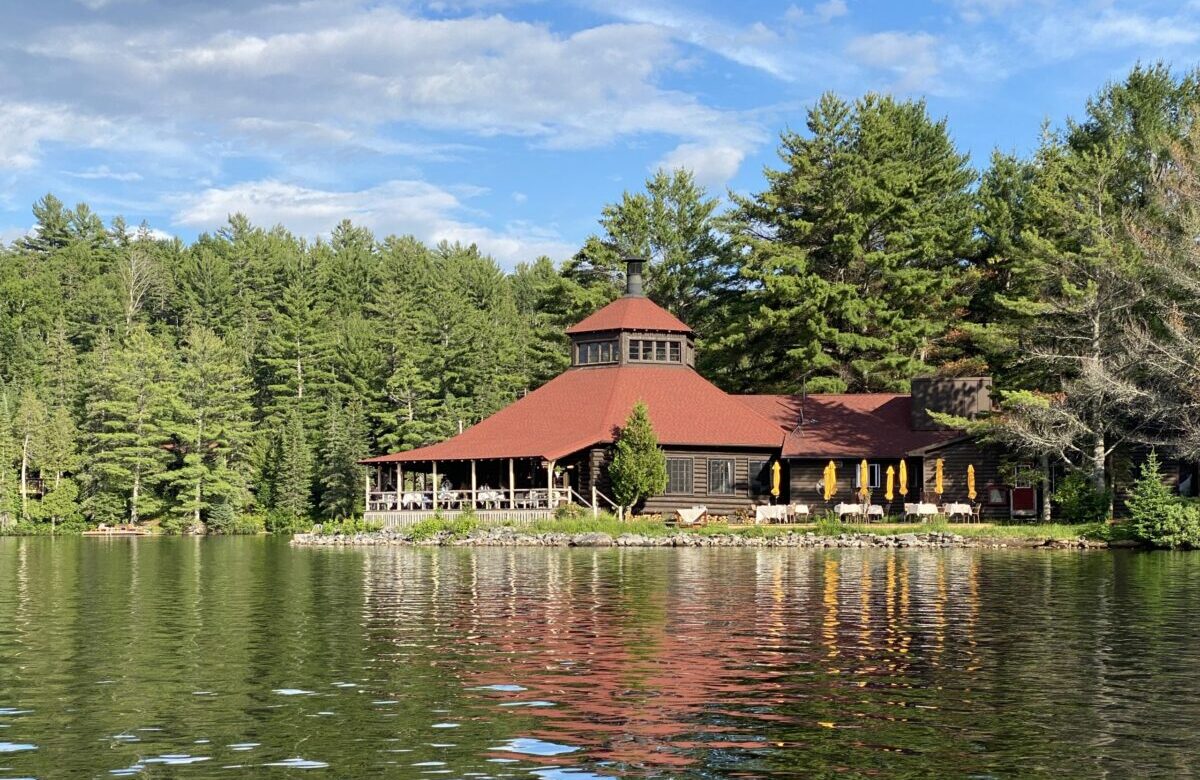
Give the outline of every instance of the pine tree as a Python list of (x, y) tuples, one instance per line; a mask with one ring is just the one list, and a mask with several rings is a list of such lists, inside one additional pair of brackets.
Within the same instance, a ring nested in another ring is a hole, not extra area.
[(182, 351), (182, 365), (179, 373), (181, 410), (172, 428), (172, 443), (180, 465), (161, 476), (159, 483), (169, 488), (175, 497), (171, 512), (195, 526), (203, 524), (216, 504), (236, 510), (245, 504), (245, 481), (239, 470), (245, 460), (252, 435), (251, 420), (253, 409), (250, 403), (251, 387), (236, 352), (211, 330), (197, 326), (190, 330)]
[(973, 251), (974, 212), (970, 186), (975, 176), (949, 137), (945, 122), (930, 119), (923, 102), (902, 102), (871, 94), (851, 105), (827, 93), (808, 114), (808, 135), (784, 132), (780, 154), (786, 167), (767, 171), (768, 189), (753, 198), (739, 198), (732, 225), (736, 241), (746, 256), (742, 273), (752, 285), (721, 346), (730, 367), (727, 375), (759, 388), (792, 392), (806, 378), (811, 390), (901, 390), (910, 378), (958, 356), (955, 327), (967, 301), (965, 263)]
[(631, 508), (646, 498), (664, 493), (668, 480), (665, 455), (660, 448), (645, 404), (639, 401), (634, 406), (616, 441), (613, 457), (609, 467), (609, 474), (615, 499), (619, 505)]
[(64, 406), (56, 406), (50, 411), (45, 428), (37, 465), (43, 480), (43, 495), (36, 509), (38, 519), (49, 519), (53, 528), (63, 522), (77, 519), (79, 514), (78, 487), (70, 475), (78, 469), (80, 464), (78, 449), (79, 434), (71, 413)]
[(95, 519), (113, 520), (115, 511), (122, 511), (131, 524), (158, 515), (162, 504), (151, 488), (173, 459), (168, 447), (171, 441), (171, 428), (179, 413), (175, 367), (165, 346), (142, 327), (135, 324), (122, 346), (97, 367), (98, 373), (93, 379), (86, 412), (90, 440), (87, 455), (87, 477), (92, 492), (88, 501), (89, 513)]
[(19, 516), (19, 493), (16, 466), (18, 460), (18, 451), (12, 425), (10, 394), (7, 388), (0, 381), (0, 527), (6, 527), (14, 524)]
[(300, 258), (289, 262), (282, 271), (282, 286), (259, 355), (264, 394), (261, 401), (264, 416), (270, 425), (280, 424), (291, 409), (296, 408), (303, 414), (306, 428), (313, 429), (321, 418), (324, 394), (332, 381), (329, 332), (325, 320), (325, 308), (320, 301), (313, 269), (308, 259)]
[(302, 414), (297, 404), (289, 410), (279, 435), (278, 460), (271, 489), (272, 499), (272, 508), (295, 518), (307, 517), (311, 511), (313, 459)]
[(368, 456), (367, 433), (361, 405), (357, 400), (343, 406), (336, 402), (330, 412), (323, 440), (320, 460), (321, 510), (324, 516), (339, 519), (350, 517), (364, 510), (362, 488), (367, 470), (357, 462)]
[(37, 391), (33, 387), (26, 386), (21, 393), (14, 423), (14, 431), (17, 439), (19, 460), (19, 486), (22, 521), (31, 520), (30, 503), (31, 481), (41, 455), (45, 439), (48, 420), (48, 412)]

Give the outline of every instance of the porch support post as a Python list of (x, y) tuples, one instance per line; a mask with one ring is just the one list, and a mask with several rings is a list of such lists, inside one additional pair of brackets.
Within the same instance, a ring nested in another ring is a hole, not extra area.
[(471, 500), (473, 509), (477, 509), (477, 487), (476, 464), (475, 460), (470, 460), (471, 468)]
[(370, 492), (373, 466), (368, 464), (365, 470), (364, 483), (364, 514), (370, 510)]
[(434, 511), (438, 511), (438, 499), (439, 487), (437, 466), (437, 462), (433, 460), (432, 465), (432, 507)]
[(593, 517), (598, 517), (598, 511), (597, 488), (593, 483), (591, 489), (591, 505)]
[(549, 460), (547, 467), (547, 508), (553, 508), (554, 504), (554, 470), (556, 462), (555, 460)]
[(404, 490), (403, 477), (403, 467), (398, 461), (396, 465), (397, 470), (396, 475), (396, 480), (397, 500), (399, 501), (401, 494)]
[(509, 491), (510, 509), (515, 509), (515, 472), (514, 459), (509, 457), (508, 462), (508, 475)]

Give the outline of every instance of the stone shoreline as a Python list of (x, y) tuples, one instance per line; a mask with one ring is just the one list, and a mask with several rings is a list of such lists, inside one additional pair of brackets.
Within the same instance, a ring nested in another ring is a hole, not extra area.
[(758, 537), (739, 534), (702, 535), (682, 532), (663, 536), (624, 534), (615, 537), (605, 533), (527, 533), (507, 526), (475, 530), (461, 537), (442, 531), (427, 539), (414, 540), (401, 530), (341, 535), (299, 534), (292, 537), (292, 545), (333, 547), (362, 546), (462, 547), (738, 547), (761, 548), (1005, 548), (1042, 549), (1105, 549), (1132, 545), (1084, 539), (990, 538), (967, 537), (947, 532), (884, 534), (846, 534), (830, 536), (794, 532)]

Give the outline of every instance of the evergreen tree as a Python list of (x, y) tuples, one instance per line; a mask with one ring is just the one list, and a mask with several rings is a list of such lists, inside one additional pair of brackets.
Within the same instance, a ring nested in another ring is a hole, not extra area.
[(87, 477), (92, 493), (85, 507), (95, 520), (114, 521), (121, 513), (132, 523), (155, 517), (162, 508), (161, 502), (151, 489), (173, 459), (168, 447), (171, 442), (171, 431), (179, 413), (175, 367), (165, 346), (142, 326), (136, 324), (130, 331), (123, 345), (96, 367), (86, 411), (90, 439), (87, 454)]
[(50, 411), (44, 431), (37, 465), (43, 481), (43, 494), (34, 514), (40, 519), (49, 519), (53, 528), (63, 522), (75, 520), (79, 517), (78, 487), (70, 475), (76, 472), (80, 465), (78, 449), (79, 434), (71, 412), (61, 404)]
[(22, 521), (31, 520), (30, 503), (31, 482), (41, 455), (47, 432), (48, 410), (34, 388), (26, 386), (21, 393), (14, 426), (19, 452), (19, 485)]
[(780, 154), (786, 167), (767, 171), (768, 189), (753, 198), (739, 198), (731, 227), (746, 258), (742, 273), (752, 285), (739, 313), (732, 315), (723, 345), (730, 384), (791, 392), (807, 377), (810, 390), (904, 390), (909, 379), (957, 356), (956, 325), (967, 300), (966, 262), (973, 251), (974, 212), (970, 186), (975, 176), (949, 137), (945, 122), (930, 119), (923, 102), (903, 102), (871, 94), (851, 105), (827, 93), (808, 114), (808, 135), (784, 132)]
[(336, 402), (330, 412), (323, 440), (320, 460), (321, 510), (324, 516), (339, 519), (351, 517), (365, 509), (363, 502), (363, 487), (367, 469), (357, 462), (369, 455), (366, 427), (360, 402), (353, 401), (345, 405)]
[(624, 426), (618, 435), (612, 460), (609, 466), (609, 474), (615, 499), (619, 505), (631, 508), (646, 498), (664, 493), (668, 480), (665, 455), (660, 448), (645, 404), (639, 401), (634, 406)]
[(18, 461), (17, 448), (12, 425), (10, 394), (7, 388), (0, 381), (0, 527), (7, 527), (16, 522), (20, 512), (18, 484), (16, 466)]
[(252, 435), (251, 422), (253, 411), (250, 401), (252, 390), (237, 354), (217, 335), (206, 328), (195, 326), (190, 330), (182, 351), (182, 365), (179, 373), (180, 413), (172, 428), (172, 442), (178, 466), (160, 476), (159, 484), (169, 488), (175, 497), (171, 510), (177, 516), (199, 527), (216, 504), (236, 510), (246, 503), (245, 482), (240, 467), (245, 459)]
[(286, 415), (279, 437), (277, 450), (279, 459), (275, 470), (271, 490), (272, 508), (294, 518), (303, 518), (309, 516), (312, 506), (311, 501), (313, 469), (313, 458), (302, 414), (297, 404), (291, 408)]

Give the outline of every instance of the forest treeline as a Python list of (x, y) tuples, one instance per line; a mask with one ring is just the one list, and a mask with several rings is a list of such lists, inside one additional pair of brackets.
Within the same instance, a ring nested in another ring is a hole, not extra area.
[(1200, 449), (1200, 244), (1200, 131), (1195, 126), (1200, 80), (1160, 65), (1137, 68), (1090, 99), (1080, 117), (1046, 131), (1027, 157), (998, 151), (978, 170), (922, 102), (872, 94), (853, 101), (826, 94), (809, 110), (804, 131), (786, 131), (760, 191), (723, 202), (682, 171), (662, 171), (601, 211), (598, 231), (564, 264), (538, 257), (507, 272), (471, 245), (425, 245), (410, 237), (379, 237), (346, 221), (315, 242), (232, 215), (224, 228), (186, 245), (116, 221), (107, 225), (83, 203), (71, 209), (49, 194), (33, 206), (37, 229), (0, 251), (0, 522), (25, 527), (155, 521), (170, 529), (229, 528), (251, 514), (280, 529), (361, 511), (363, 455), (429, 443), (454, 434), (554, 376), (568, 364), (564, 328), (621, 294), (624, 255), (648, 257), (647, 293), (698, 331), (700, 371), (728, 390), (744, 392), (893, 391), (920, 374), (993, 374), (1003, 408), (980, 431), (1026, 454), (1075, 469), (1098, 493), (1113, 481), (1116, 451), (1136, 443), (1191, 457)]

